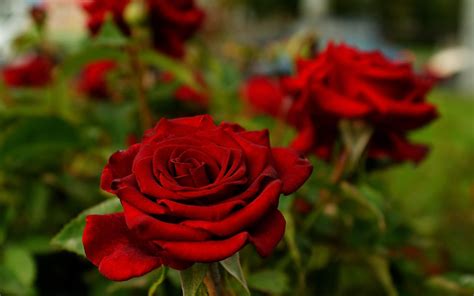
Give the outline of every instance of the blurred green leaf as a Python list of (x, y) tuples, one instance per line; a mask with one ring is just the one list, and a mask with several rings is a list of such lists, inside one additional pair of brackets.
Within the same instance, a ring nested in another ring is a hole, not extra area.
[(159, 70), (171, 73), (176, 80), (180, 81), (184, 84), (193, 88), (197, 90), (201, 90), (201, 86), (197, 82), (194, 75), (192, 71), (183, 64), (163, 54), (161, 54), (153, 50), (148, 50), (140, 53), (140, 58), (143, 63), (157, 67)]
[(149, 289), (148, 292), (148, 296), (152, 296), (155, 295), (157, 288), (162, 284), (166, 277), (167, 272), (167, 268), (166, 266), (162, 266), (159, 270), (159, 274), (157, 279), (156, 280)]
[(245, 277), (242, 268), (240, 264), (240, 256), (238, 252), (237, 253), (230, 257), (222, 261), (220, 261), (220, 265), (231, 275), (239, 282), (247, 293), (249, 296), (250, 294)]
[(7, 295), (29, 295), (33, 294), (31, 290), (23, 285), (15, 275), (15, 274), (4, 266), (0, 266), (0, 293), (4, 293)]
[(103, 46), (118, 47), (126, 45), (128, 41), (127, 39), (115, 24), (110, 14), (104, 23), (103, 23), (99, 33), (91, 42), (95, 45)]
[(387, 259), (379, 256), (374, 255), (367, 258), (368, 263), (384, 288), (387, 296), (397, 296), (398, 292), (392, 280)]
[(36, 277), (36, 265), (33, 257), (31, 253), (20, 247), (16, 246), (10, 246), (5, 249), (4, 256), (4, 264), (5, 268), (11, 271), (14, 276), (18, 279), (21, 284), (28, 287), (32, 285)]
[(181, 285), (183, 293), (183, 296), (196, 296), (199, 289), (202, 284), (208, 270), (208, 265), (206, 264), (196, 263), (191, 267), (185, 270), (181, 271), (180, 270)]
[(108, 214), (118, 212), (122, 210), (122, 208), (119, 199), (115, 198), (112, 198), (101, 203), (91, 208), (86, 210), (80, 214), (70, 222), (52, 239), (51, 243), (56, 246), (83, 256), (85, 256), (84, 250), (82, 242), (82, 236), (85, 226), (86, 220), (86, 216), (93, 214)]
[(281, 294), (286, 292), (290, 290), (290, 285), (289, 280), (287, 276), (283, 271), (279, 270), (264, 270), (259, 272), (249, 275), (248, 280), (248, 284), (250, 288), (267, 293), (274, 294)]
[(378, 226), (381, 231), (386, 231), (386, 224), (384, 215), (380, 208), (364, 195), (353, 185), (347, 182), (342, 182), (340, 186), (346, 197), (354, 201), (371, 212), (376, 218), (378, 222)]
[(474, 291), (474, 275), (470, 274), (451, 273), (432, 277), (427, 281), (428, 285), (439, 290), (441, 290), (447, 293), (453, 293), (456, 295), (473, 295)]
[(22, 119), (16, 124), (9, 128), (0, 140), (0, 165), (24, 169), (37, 168), (50, 163), (57, 163), (61, 158), (59, 157), (79, 144), (79, 138), (77, 129), (69, 123), (58, 117), (31, 117)]

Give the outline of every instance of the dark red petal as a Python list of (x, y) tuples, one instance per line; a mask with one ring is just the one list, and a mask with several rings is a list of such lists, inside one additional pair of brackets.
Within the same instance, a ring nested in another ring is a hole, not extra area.
[(190, 117), (185, 117), (169, 120), (170, 123), (180, 125), (185, 125), (195, 127), (199, 127), (205, 129), (215, 128), (216, 127), (211, 116), (206, 114), (207, 115), (201, 115)]
[(134, 144), (126, 150), (116, 152), (110, 157), (108, 162), (103, 171), (101, 177), (101, 185), (100, 185), (102, 189), (111, 193), (115, 193), (115, 189), (112, 186), (112, 181), (126, 177), (132, 173), (132, 168), (133, 162), (140, 148), (141, 144)]
[(242, 232), (224, 240), (211, 240), (200, 242), (183, 242), (163, 241), (157, 242), (165, 251), (171, 257), (182, 261), (199, 262), (215, 262), (223, 260), (233, 255), (245, 246), (248, 238), (248, 232)]
[(222, 220), (218, 221), (185, 221), (181, 224), (197, 229), (202, 229), (215, 235), (222, 237), (233, 235), (250, 227), (271, 209), (278, 207), (278, 201), (281, 189), (281, 183), (278, 179), (271, 183), (250, 203), (239, 211), (238, 211)]
[(254, 245), (258, 253), (263, 257), (269, 256), (276, 246), (279, 243), (283, 236), (285, 231), (286, 222), (283, 216), (277, 209), (273, 210), (256, 224), (257, 225), (254, 229), (250, 231), (249, 241)]
[(157, 203), (167, 208), (167, 214), (172, 216), (179, 217), (196, 220), (215, 221), (223, 219), (236, 209), (245, 206), (246, 202), (240, 200), (226, 201), (221, 203), (209, 205), (188, 205), (170, 200), (161, 200)]
[(312, 88), (312, 98), (321, 110), (323, 112), (326, 114), (342, 118), (362, 118), (365, 116), (369, 115), (372, 110), (370, 106), (364, 102), (360, 102), (348, 97), (343, 96), (330, 89), (323, 86), (319, 84), (315, 84)]
[(194, 229), (190, 227), (172, 222), (168, 223), (160, 220), (140, 211), (124, 201), (122, 201), (123, 208), (127, 226), (142, 239), (147, 240), (161, 240), (184, 241), (200, 241), (209, 239), (210, 235), (208, 232), (198, 229)]
[(290, 194), (294, 192), (300, 187), (301, 187), (311, 174), (313, 168), (310, 162), (305, 158), (301, 156), (295, 151), (291, 149), (285, 148), (272, 148), (272, 153), (275, 167), (279, 175), (282, 182), (282, 193), (286, 195)]
[(158, 215), (162, 215), (166, 213), (167, 209), (157, 204), (153, 201), (149, 199), (145, 196), (134, 186), (130, 185), (131, 186), (125, 186), (119, 189), (116, 193), (119, 199), (123, 201), (141, 211), (149, 214)]
[(91, 215), (86, 218), (86, 225), (83, 236), (83, 243), (85, 252), (88, 259), (99, 268), (99, 271), (106, 277), (111, 280), (122, 281), (143, 275), (162, 265), (162, 261), (158, 254), (158, 250), (153, 244), (139, 240), (126, 226), (123, 213), (105, 215)]
[(244, 97), (257, 111), (271, 115), (276, 117), (282, 114), (284, 94), (282, 89), (278, 82), (263, 76), (259, 76), (249, 79), (243, 89), (243, 93)]
[(425, 158), (429, 150), (428, 146), (410, 143), (406, 136), (402, 134), (377, 132), (374, 135), (369, 145), (368, 153), (370, 158), (389, 158), (394, 161), (398, 162), (405, 161), (410, 161), (418, 163)]

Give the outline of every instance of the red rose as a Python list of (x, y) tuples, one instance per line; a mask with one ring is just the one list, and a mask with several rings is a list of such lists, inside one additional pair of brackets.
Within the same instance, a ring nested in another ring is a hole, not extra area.
[[(187, 102), (196, 104), (202, 107), (207, 107), (209, 102), (209, 96), (207, 92), (207, 85), (202, 75), (198, 73), (194, 75), (197, 82), (201, 88), (199, 90), (187, 85), (182, 85), (178, 86), (173, 95), (176, 100), (183, 102)], [(170, 83), (175, 79), (171, 73), (166, 72), (159, 75), (159, 82)]]
[(40, 87), (48, 85), (52, 80), (52, 75), (54, 64), (49, 58), (37, 55), (35, 56), (31, 56), (25, 57), (3, 68), (2, 73), (5, 84), (11, 87)]
[(244, 86), (242, 91), (243, 93), (243, 97), (256, 111), (276, 117), (280, 117), (287, 113), (283, 110), (286, 104), (283, 103), (287, 95), (281, 81), (263, 76), (255, 76), (248, 80)]
[(267, 131), (248, 131), (235, 124), (214, 124), (211, 117), (207, 115), (169, 120), (163, 119), (152, 129), (147, 131), (141, 142), (112, 155), (102, 174), (101, 188), (118, 196), (124, 209), (123, 213), (88, 216), (83, 238), (86, 255), (99, 269), (102, 274), (113, 280), (123, 280), (142, 275), (162, 265), (166, 265), (176, 269), (184, 269), (196, 262), (216, 262), (231, 256), (250, 243), (254, 245), (258, 253), (263, 256), (269, 255), (283, 236), (286, 221), (277, 208), (280, 194), (289, 194), (297, 190), (311, 174), (312, 168), (308, 161), (303, 159), (292, 150), (284, 148), (271, 148)]
[(78, 90), (83, 93), (91, 97), (98, 98), (107, 98), (109, 95), (109, 88), (107, 82), (107, 75), (118, 66), (114, 60), (98, 60), (90, 63), (85, 66), (80, 75), (78, 83)]
[(410, 143), (406, 136), (407, 132), (425, 125), (437, 117), (436, 108), (424, 100), (433, 83), (432, 79), (414, 73), (409, 63), (388, 61), (380, 52), (362, 52), (343, 44), (339, 45), (329, 44), (326, 50), (311, 60), (298, 60), (296, 77), (288, 77), (280, 81), (280, 86), (273, 86), (259, 95), (260, 100), (276, 97), (275, 93), (284, 90), (284, 94), (292, 99), (291, 106), (285, 118), (300, 131), (292, 146), (303, 153), (314, 153), (321, 158), (330, 159), (336, 140), (340, 138), (338, 127), (341, 119), (362, 121), (372, 126), (374, 133), (368, 145), (368, 157), (372, 159), (389, 159), (393, 161), (402, 161), (409, 160), (417, 162), (425, 158), (427, 147)]
[(205, 81), (202, 75), (196, 75), (196, 80), (199, 84), (202, 90), (198, 90), (189, 86), (185, 85), (179, 86), (174, 95), (177, 100), (184, 102), (189, 102), (194, 103), (203, 107), (208, 106), (209, 100), (209, 96), (206, 90), (207, 86)]
[(130, 35), (130, 29), (124, 18), (124, 13), (125, 9), (130, 2), (130, 0), (79, 0), (83, 9), (87, 15), (87, 25), (89, 30), (91, 34), (96, 35), (100, 30), (108, 15), (110, 14), (116, 24), (125, 35)]
[(185, 53), (184, 42), (192, 37), (201, 25), (204, 19), (204, 12), (195, 5), (194, 0), (178, 0), (174, 1), (164, 0), (147, 0), (147, 4), (149, 12), (149, 19), (152, 32), (153, 43), (156, 49), (170, 56), (178, 58), (182, 57)]

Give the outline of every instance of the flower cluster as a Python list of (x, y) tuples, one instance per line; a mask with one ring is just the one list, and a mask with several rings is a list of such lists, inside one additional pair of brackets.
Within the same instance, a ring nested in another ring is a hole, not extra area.
[(418, 162), (424, 158), (428, 147), (408, 142), (407, 133), (428, 123), (437, 117), (436, 108), (425, 100), (426, 95), (433, 85), (433, 80), (422, 75), (415, 75), (410, 63), (390, 61), (379, 52), (363, 52), (343, 44), (337, 45), (330, 43), (325, 51), (308, 60), (301, 59), (297, 61), (296, 74), (291, 77), (284, 77), (277, 79), (266, 77), (256, 77), (248, 81), (245, 90), (245, 97), (259, 110), (286, 120), (298, 130), (298, 135), (292, 144), (294, 148), (306, 154), (313, 153), (322, 159), (330, 160), (336, 143), (340, 137), (339, 125), (342, 119), (367, 124), (374, 130), (367, 149), (369, 159), (399, 162), (408, 160)]
[[(194, 0), (182, 0), (178, 1), (158, 0), (146, 0), (145, 3), (149, 28), (151, 30), (152, 42), (157, 50), (170, 56), (177, 58), (183, 57), (185, 53), (184, 43), (198, 30), (204, 19), (204, 12), (195, 5)], [(87, 1), (81, 0), (82, 6), (87, 15), (87, 23), (89, 30), (93, 35), (97, 34), (105, 21), (108, 14), (110, 14), (116, 24), (125, 35), (130, 35), (131, 29), (124, 16), (127, 7), (130, 3), (130, 0), (91, 0)]]

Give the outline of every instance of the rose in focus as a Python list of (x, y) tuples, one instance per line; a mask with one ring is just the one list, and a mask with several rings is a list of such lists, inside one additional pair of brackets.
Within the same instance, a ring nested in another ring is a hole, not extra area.
[(268, 131), (247, 131), (238, 125), (223, 123), (216, 126), (209, 115), (168, 120), (163, 119), (152, 129), (147, 131), (141, 142), (112, 155), (102, 174), (101, 188), (114, 194), (122, 201), (123, 213), (88, 216), (83, 238), (86, 255), (99, 269), (102, 274), (113, 280), (123, 280), (142, 275), (162, 265), (166, 265), (176, 269), (184, 269), (196, 262), (216, 262), (232, 256), (247, 244), (252, 244), (261, 256), (268, 256), (282, 238), (285, 227), (285, 220), (277, 208), (280, 194), (288, 195), (297, 190), (311, 174), (312, 165), (291, 149), (270, 147)]

